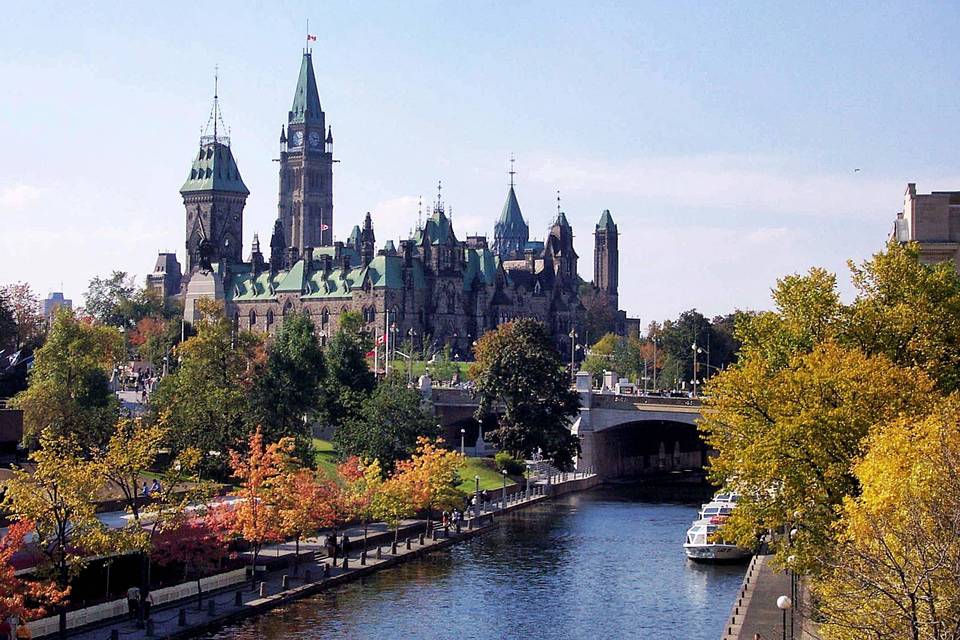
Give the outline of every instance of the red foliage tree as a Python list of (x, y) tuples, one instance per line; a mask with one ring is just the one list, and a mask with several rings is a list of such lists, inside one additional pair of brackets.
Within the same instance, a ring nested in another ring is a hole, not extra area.
[(19, 521), (9, 527), (7, 535), (0, 540), (0, 620), (14, 615), (26, 620), (42, 617), (46, 615), (47, 609), (65, 602), (69, 594), (69, 587), (63, 590), (59, 589), (54, 582), (31, 581), (23, 580), (15, 575), (16, 569), (13, 563), (14, 556), (25, 549), (24, 539), (34, 526), (28, 521)]
[(218, 527), (216, 517), (209, 520), (193, 518), (179, 523), (172, 527), (161, 531), (154, 539), (153, 560), (158, 564), (165, 566), (176, 564), (182, 565), (184, 572), (184, 581), (191, 573), (196, 580), (198, 591), (198, 609), (202, 608), (202, 597), (201, 580), (205, 574), (218, 567), (224, 548), (223, 532)]

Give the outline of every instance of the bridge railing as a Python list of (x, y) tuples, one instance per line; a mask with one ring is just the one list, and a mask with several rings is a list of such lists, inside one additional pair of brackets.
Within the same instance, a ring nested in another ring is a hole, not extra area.
[(615, 394), (595, 394), (594, 397), (603, 399), (602, 401), (635, 405), (639, 404), (650, 405), (696, 407), (700, 407), (702, 403), (700, 398), (689, 398), (662, 396)]

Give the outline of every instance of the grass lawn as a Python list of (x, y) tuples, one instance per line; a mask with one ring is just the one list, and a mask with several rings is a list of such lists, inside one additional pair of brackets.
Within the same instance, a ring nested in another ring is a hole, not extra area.
[(313, 437), (314, 458), (317, 464), (317, 469), (332, 473), (336, 471), (337, 459), (337, 455), (332, 442)]
[[(492, 459), (486, 458), (471, 458), (466, 458), (466, 464), (460, 472), (462, 482), (458, 485), (459, 489), (469, 494), (474, 492), (476, 486), (475, 477), (480, 476), (480, 490), (488, 490), (501, 489), (503, 485), (502, 475), (495, 467)], [(508, 488), (516, 483), (508, 477), (507, 482)]]
[[(415, 360), (410, 367), (409, 371), (412, 378), (415, 380), (421, 376), (428, 369), (435, 366), (422, 360)], [(459, 369), (461, 381), (469, 380), (469, 369), (473, 362), (466, 362), (455, 361), (451, 363)], [(406, 360), (398, 360), (391, 363), (391, 370), (395, 370), (407, 375), (408, 371), (408, 366)], [(373, 363), (372, 359), (369, 359), (371, 368)], [(383, 367), (382, 361), (379, 366)]]

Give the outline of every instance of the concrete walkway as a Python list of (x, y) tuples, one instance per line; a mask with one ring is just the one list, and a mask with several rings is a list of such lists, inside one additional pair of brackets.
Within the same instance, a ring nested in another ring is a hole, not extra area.
[(791, 581), (788, 573), (775, 571), (769, 564), (772, 555), (758, 555), (753, 557), (747, 569), (743, 583), (732, 608), (730, 619), (725, 627), (721, 640), (780, 640), (784, 637), (788, 640), (811, 640), (816, 637), (805, 630), (802, 602), (806, 599), (801, 586), (801, 592), (794, 605), (801, 608), (793, 610), (792, 631), (791, 633), (791, 611), (787, 611), (785, 622), (783, 612), (776, 604), (778, 598), (784, 595), (791, 596)]
[[(527, 498), (515, 494), (508, 502), (505, 509), (484, 510), (478, 522), (466, 513), (459, 536), (451, 527), (447, 535), (438, 531), (436, 541), (426, 535), (421, 546), (419, 536), (427, 524), (422, 520), (405, 520), (401, 523), (396, 554), (391, 547), (395, 533), (383, 523), (369, 524), (366, 559), (361, 561), (363, 545), (363, 527), (351, 527), (341, 532), (349, 538), (348, 565), (344, 568), (342, 557), (335, 564), (327, 555), (323, 545), (327, 532), (299, 543), (300, 562), (295, 574), (293, 566), (296, 546), (292, 541), (265, 547), (258, 556), (264, 559), (287, 558), (287, 567), (266, 574), (255, 583), (250, 581), (204, 595), (202, 607), (198, 608), (196, 596), (154, 608), (149, 629), (138, 629), (134, 622), (115, 619), (68, 631), (68, 637), (78, 640), (131, 640), (186, 637), (270, 609), (286, 602), (397, 564), (483, 533), (497, 526), (494, 518), (496, 514), (521, 508), (548, 499), (549, 495), (534, 495)], [(578, 489), (596, 476), (590, 476), (552, 486), (553, 492), (561, 494), (563, 489)]]

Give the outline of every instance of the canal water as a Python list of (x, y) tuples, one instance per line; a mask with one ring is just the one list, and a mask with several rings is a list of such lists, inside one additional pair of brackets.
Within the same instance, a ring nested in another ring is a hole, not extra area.
[(659, 639), (718, 640), (746, 567), (697, 565), (685, 559), (681, 543), (700, 502), (653, 502), (628, 489), (603, 489), (566, 496), (504, 517), (498, 530), (406, 564), (288, 605), (202, 637), (219, 640), (360, 638), (365, 639), (492, 639), (501, 638), (570, 639), (655, 638)]

